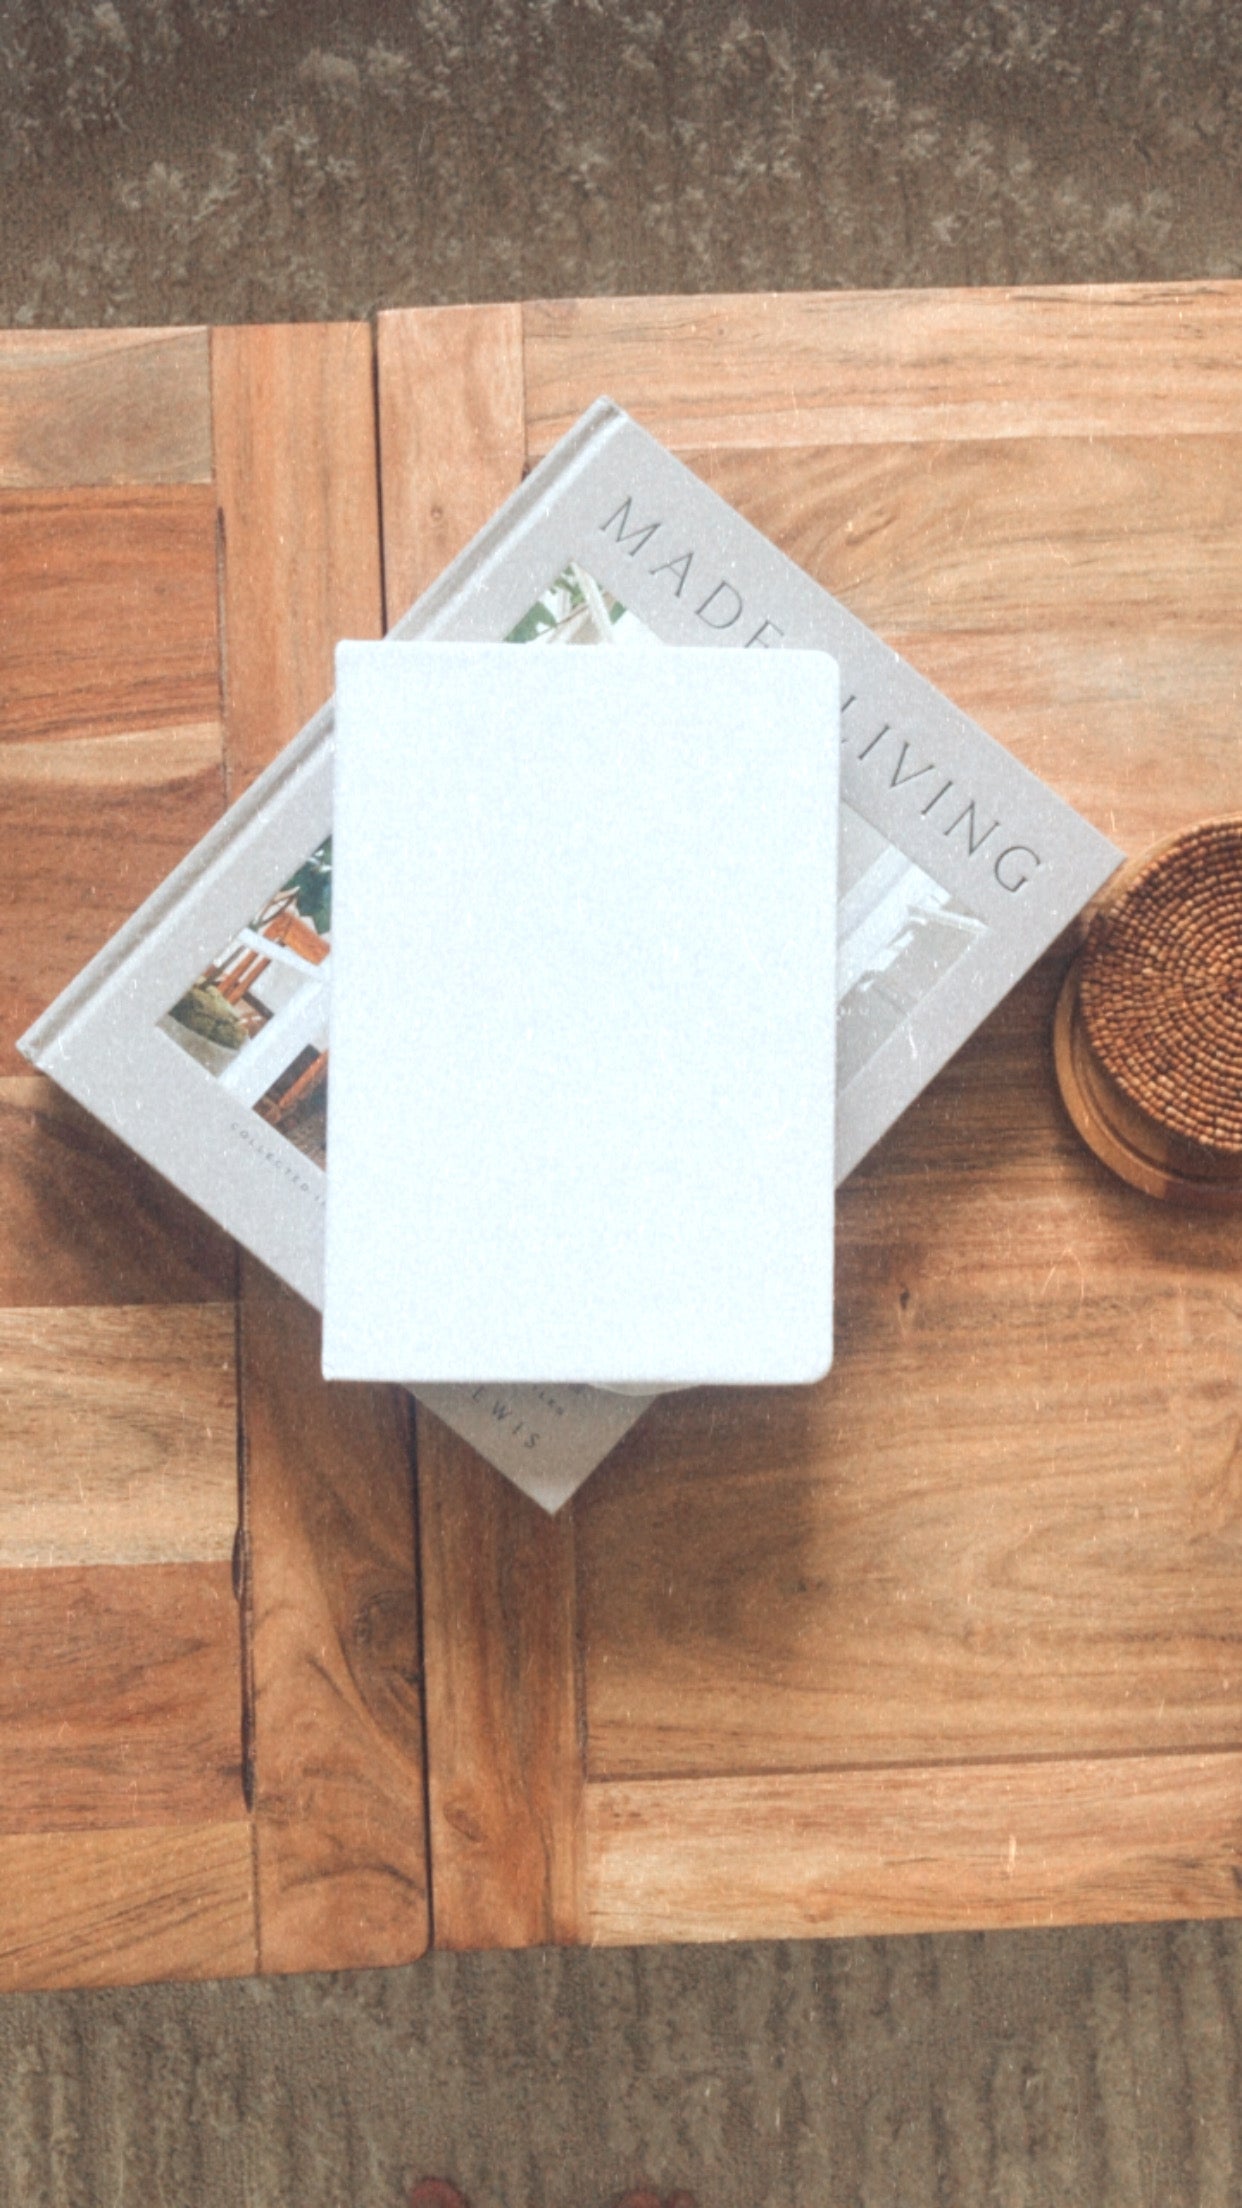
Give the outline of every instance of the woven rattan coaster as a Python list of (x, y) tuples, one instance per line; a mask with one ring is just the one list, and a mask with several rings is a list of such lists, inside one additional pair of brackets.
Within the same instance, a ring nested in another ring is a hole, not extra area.
[(1242, 1208), (1242, 814), (1207, 822), (1172, 839), (1120, 871), (1089, 924), (1082, 950), (1067, 976), (1056, 1012), (1053, 1049), (1060, 1088), (1073, 1122), (1095, 1154), (1126, 1180), (1150, 1194), (1216, 1208)]

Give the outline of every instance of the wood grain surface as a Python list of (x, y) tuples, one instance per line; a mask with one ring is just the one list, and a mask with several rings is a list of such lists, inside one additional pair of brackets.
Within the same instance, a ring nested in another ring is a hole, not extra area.
[(0, 489), (62, 488), (106, 484), (209, 482), (211, 475), (211, 423), (207, 330), (170, 328), (143, 330), (0, 330)]
[(582, 1778), (572, 1511), (550, 1518), (430, 1415), (419, 1410), (420, 1541), (424, 1584), (430, 1845), (433, 1862), (437, 1945), (459, 1947), (523, 1946), (575, 1940), (585, 1936), (580, 1889)]
[(579, 1514), (578, 1546), (592, 1776), (836, 1765), (1209, 1748), (1242, 1740), (1242, 1528), (1233, 1504), (1239, 1475), (1237, 1390), (1242, 1344), (1236, 1225), (1160, 1211), (1102, 1171), (1066, 1129), (1044, 1053), (1061, 961), (1049, 958), (959, 1055), (926, 1098), (839, 1193), (836, 1370), (820, 1389), (669, 1398), (655, 1407), (588, 1490)]
[(224, 793), (215, 497), (211, 485), (206, 333), (8, 333), (0, 344), (0, 478), (29, 488), (0, 496), (0, 552), (5, 578), (0, 763), (0, 1055), (0, 1845), (0, 1985), (92, 1984), (253, 1969), (256, 1955), (252, 1836), (243, 1792), (241, 1635), (230, 1564), (238, 1519), (235, 1257), (228, 1240), (12, 1051), (17, 1034), (220, 813)]
[(23, 771), (25, 759), (10, 773), (8, 758), (0, 752), (0, 853), (4, 959), (0, 982), (0, 1025), (3, 1031), (4, 1071), (19, 1071), (23, 1062), (11, 1055), (11, 1042), (119, 926), (211, 824), (218, 811), (220, 778), (218, 762), (203, 772), (195, 755), (185, 768), (174, 743), (129, 788), (99, 787), (92, 778), (68, 787), (59, 772), (50, 772), (41, 784)]
[[(317, 1321), (251, 1267), (239, 1315), (234, 1246), (77, 1108), (8, 1054), (0, 1102), (0, 1984), (60, 1985), (393, 1961), (421, 1950), (427, 1929), (418, 1627), (407, 1412), (394, 1394), (341, 1390), (330, 1404), (317, 1372)], [(0, 997), (2, 1049), (222, 810), (226, 762), (239, 788), (327, 693), (336, 633), (379, 633), (379, 544), (370, 333), (314, 329), (216, 333), (212, 390), (206, 333), (40, 333), (37, 343), (0, 343), (0, 546), (6, 580), (4, 743), (0, 748), (0, 869), (6, 902)], [(246, 1526), (239, 1527), (239, 1431), (245, 1443)]]
[(5, 576), (5, 619), (0, 625), (0, 1074), (19, 1071), (15, 1039), (218, 817), (223, 795), (223, 748), (219, 714), (215, 506), (210, 486), (149, 486), (0, 495), (0, 570)]
[(230, 799), (234, 799), (332, 692), (334, 643), (343, 636), (370, 638), (382, 632), (372, 339), (365, 324), (229, 327), (211, 332), (211, 368), (216, 482), (225, 541), (223, 592), (227, 638), (227, 750)]
[(256, 1969), (250, 1827), (245, 1819), (218, 1824), (118, 1827), (95, 1831), (46, 1831), (0, 1836), (0, 1989), (108, 1986), (168, 1978), (220, 1978)]
[(246, 1610), (250, 1621), (250, 1789), (256, 1820), (260, 1966), (267, 1971), (356, 1967), (412, 1960), (428, 1945), (428, 1919), (421, 1682), (408, 1401), (397, 1389), (329, 1387), (319, 1375), (319, 1317), (255, 1265), (247, 1264), (242, 1305)]
[[(218, 1821), (244, 1817), (240, 1780), (240, 1690), (236, 1607), (227, 1563), (0, 1571), (0, 1833)], [(92, 1680), (89, 1695), (74, 1691), (86, 1671)]]
[[(1074, 931), (1013, 994), (841, 1191), (836, 1369), (819, 1390), (685, 1394), (655, 1406), (570, 1506), (574, 1536), (524, 1552), (524, 1611), (558, 1628), (515, 1643), (513, 1545), (495, 1542), (484, 1474), (468, 1541), (466, 1491), (452, 1444), (424, 1441), (423, 1554), (437, 1939), (447, 1943), (557, 1936), (532, 1896), (548, 1864), (571, 1866), (578, 1938), (629, 1940), (1230, 1913), (1242, 1910), (1242, 1542), (1236, 1513), (1242, 1278), (1236, 1230), (1152, 1204), (1110, 1178), (1073, 1136), (1053, 1089), (1048, 1024)], [(546, 449), (602, 389), (620, 399), (733, 503), (1107, 831), (1131, 847), (1237, 798), (1236, 729), (1241, 286), (950, 295), (561, 303), (524, 309), (521, 336), (528, 460)], [(535, 1741), (557, 1688), (579, 1751), (532, 1819), (522, 1790), (540, 1761), (499, 1744)], [(384, 441), (385, 475), (454, 402), (424, 367)], [(538, 1870), (520, 1835), (552, 1820)]]
[[(249, 1259), (242, 1266), (243, 1599), (247, 1626), (248, 1783), (256, 1819), (260, 1966), (266, 1970), (335, 1968), (408, 1959), (429, 1940), (417, 1583), (408, 1412), (395, 1390), (330, 1389), (319, 1375), (318, 1320)], [(364, 326), (214, 331), (212, 339), (214, 444), (225, 541), (227, 753), (234, 795), (331, 693), (334, 640), (382, 633), (372, 343)]]
[(986, 1763), (976, 1766), (625, 1782), (586, 1789), (587, 1936), (602, 1943), (855, 1935), (875, 1931), (921, 1931), (1237, 1915), (1242, 1836), (1242, 1754)]
[(0, 1079), (0, 1311), (13, 1307), (217, 1303), (231, 1300), (236, 1290), (235, 1248), (219, 1229), (45, 1077), (28, 1073)]
[(232, 1304), (148, 1305), (0, 1310), (0, 1359), (6, 1378), (0, 1409), (0, 1567), (199, 1562), (231, 1558), (237, 1514), (235, 1316)]
[[(762, 452), (713, 448), (683, 454), (700, 474), (1022, 759), (1130, 851), (1211, 812), (1235, 808), (1239, 789), (1234, 705), (1242, 682), (1242, 643), (1228, 614), (1242, 560), (1242, 436), (1018, 438), (807, 448), (780, 474)], [(1194, 761), (1192, 773), (1168, 773), (1170, 726)]]
[(521, 306), (510, 304), (479, 308), (458, 306), (385, 312), (378, 318), (377, 341), (383, 481), (383, 558), (387, 621), (390, 626), (481, 527), (520, 481), (525, 458)]
[(1242, 303), (1236, 283), (1121, 285), (546, 301), (527, 305), (523, 317), (528, 456), (548, 450), (592, 399), (606, 392), (673, 446), (774, 448), (858, 441), (936, 443), (960, 437), (1140, 435), (1162, 438), (1236, 430), (1237, 366)]
[(0, 493), (0, 568), (5, 578), (5, 621), (0, 633), (0, 736), (8, 742), (78, 734), (95, 736), (218, 719), (216, 500), (210, 485)]

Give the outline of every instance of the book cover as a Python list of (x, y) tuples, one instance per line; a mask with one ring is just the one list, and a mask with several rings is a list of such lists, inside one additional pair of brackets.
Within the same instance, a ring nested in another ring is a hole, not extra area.
[[(1117, 866), (1122, 854), (609, 400), (594, 404), (391, 632), (393, 638), (648, 650), (676, 644), (766, 652), (790, 645), (830, 652), (841, 677), (841, 783), (838, 903), (836, 1172), (843, 1179)], [(328, 704), (21, 1039), (23, 1052), (312, 1303), (322, 1306), (328, 1010), (331, 984), (332, 703)], [(613, 1447), (644, 1403), (596, 1389), (420, 1388), (420, 1400), (547, 1507), (554, 1509)]]
[(807, 1383), (826, 1374), (832, 1356), (838, 707), (836, 663), (817, 650), (730, 662), (720, 653), (520, 653), (503, 645), (342, 642), (337, 651), (334, 871), (337, 895), (323, 1369), (332, 1379), (458, 1382), (561, 1380), (623, 1389)]

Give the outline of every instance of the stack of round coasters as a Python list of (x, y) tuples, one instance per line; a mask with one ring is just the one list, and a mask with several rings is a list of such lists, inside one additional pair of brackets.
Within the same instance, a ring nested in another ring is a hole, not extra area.
[(1212, 1208), (1242, 1208), (1242, 814), (1206, 822), (1165, 842), (1118, 874), (1090, 921), (1081, 952), (1068, 973), (1054, 1020), (1054, 1054), (1060, 1089), (1075, 1127), (1098, 1156), (1129, 1183), (1153, 1195)]

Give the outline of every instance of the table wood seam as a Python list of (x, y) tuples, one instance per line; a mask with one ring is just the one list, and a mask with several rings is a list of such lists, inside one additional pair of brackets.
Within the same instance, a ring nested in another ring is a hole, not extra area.
[(767, 1764), (739, 1764), (725, 1771), (687, 1765), (600, 1770), (585, 1766), (585, 1787), (679, 1785), (742, 1781), (767, 1783), (788, 1779), (876, 1776), (914, 1772), (933, 1778), (938, 1772), (979, 1771), (1000, 1768), (1072, 1768), (1081, 1764), (1138, 1764), (1174, 1758), (1226, 1758), (1242, 1754), (1242, 1733), (1235, 1739), (1214, 1740), (1200, 1744), (1161, 1744), (1131, 1747), (1020, 1751), (1009, 1754), (974, 1755), (967, 1753), (938, 1757)]

